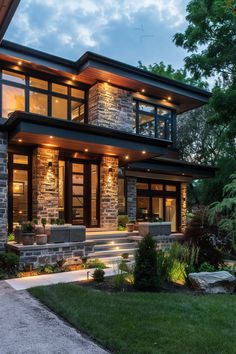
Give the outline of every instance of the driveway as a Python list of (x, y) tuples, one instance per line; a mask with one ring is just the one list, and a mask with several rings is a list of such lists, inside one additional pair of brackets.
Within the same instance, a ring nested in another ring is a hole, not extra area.
[(27, 291), (17, 291), (12, 288), (4, 281), (0, 281), (0, 354), (68, 354), (106, 354), (107, 352), (86, 338), (85, 338), (73, 328), (68, 325), (36, 300), (30, 296)]

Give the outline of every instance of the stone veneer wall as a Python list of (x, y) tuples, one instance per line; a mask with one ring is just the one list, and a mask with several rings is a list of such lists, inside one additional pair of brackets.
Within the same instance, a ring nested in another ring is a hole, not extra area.
[[(38, 147), (34, 150), (33, 154), (32, 165), (32, 190), (33, 212), (33, 218), (39, 218), (37, 219), (46, 218), (49, 222), (51, 218), (55, 219), (59, 217), (58, 208), (58, 158), (59, 152), (56, 150), (45, 148)], [(52, 167), (47, 166), (49, 162), (52, 162)]]
[(7, 159), (7, 150), (8, 146), (7, 139), (7, 135), (6, 133), (0, 132), (0, 250), (4, 249), (5, 244), (7, 241), (8, 216), (8, 180)]
[[(115, 157), (111, 157), (103, 156), (100, 166), (100, 227), (112, 229), (116, 230), (118, 225), (118, 159)], [(108, 172), (110, 167), (113, 171)]]
[(186, 228), (187, 222), (187, 184), (185, 183), (181, 183), (181, 232), (184, 232)]
[(127, 181), (127, 213), (130, 220), (136, 220), (136, 213), (137, 209), (136, 205), (137, 201), (137, 194), (136, 185), (137, 179), (135, 178), (128, 177), (126, 181)]
[(89, 107), (88, 122), (91, 124), (128, 132), (132, 132), (133, 109), (132, 104), (133, 100), (131, 92), (113, 86), (108, 83), (98, 83), (89, 89)]

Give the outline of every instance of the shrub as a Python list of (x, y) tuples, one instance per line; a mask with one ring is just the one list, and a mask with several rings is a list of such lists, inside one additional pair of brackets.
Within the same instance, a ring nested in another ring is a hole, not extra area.
[(202, 263), (206, 262), (213, 265), (217, 270), (222, 263), (223, 265), (223, 251), (225, 247), (226, 243), (225, 237), (218, 229), (216, 225), (209, 225), (207, 213), (206, 209), (202, 209), (195, 213), (192, 218), (187, 227), (184, 235), (185, 237), (185, 242), (190, 248), (194, 246), (199, 248), (198, 260), (197, 265), (198, 269)]
[(105, 273), (103, 269), (95, 269), (95, 270), (92, 276), (94, 280), (95, 281), (99, 282), (103, 282), (104, 281), (104, 277)]
[(122, 253), (121, 257), (125, 260), (128, 260), (129, 256), (129, 253)]
[(35, 225), (34, 223), (30, 221), (25, 221), (27, 222), (23, 222), (22, 221), (21, 226), (22, 233), (34, 233), (35, 231)]
[(15, 240), (15, 238), (14, 233), (9, 233), (8, 236), (8, 242), (11, 242)]
[(163, 285), (164, 282), (170, 279), (170, 274), (173, 267), (173, 260), (168, 253), (161, 251), (163, 250), (158, 250), (157, 253), (157, 267), (159, 284), (160, 286)]
[(198, 270), (200, 271), (198, 272), (213, 272), (215, 271), (215, 267), (212, 265), (206, 262), (205, 262), (201, 264)]
[(159, 287), (158, 275), (157, 262), (157, 256), (156, 243), (150, 235), (146, 235), (139, 243), (138, 249), (135, 254), (134, 282), (135, 288), (140, 290), (147, 291), (157, 290)]
[(126, 228), (126, 224), (127, 224), (129, 219), (127, 215), (118, 215), (118, 228), (123, 230), (120, 231), (122, 231)]
[(12, 252), (4, 252), (0, 253), (0, 270), (4, 272), (6, 272), (10, 274), (15, 273), (19, 265), (19, 256)]
[(105, 269), (106, 267), (105, 263), (98, 259), (93, 259), (95, 260), (89, 260), (86, 264), (86, 268), (91, 269), (89, 268)]
[(121, 290), (125, 288), (126, 284), (126, 274), (122, 273), (118, 274), (116, 274), (113, 279), (114, 284), (114, 288), (117, 290)]

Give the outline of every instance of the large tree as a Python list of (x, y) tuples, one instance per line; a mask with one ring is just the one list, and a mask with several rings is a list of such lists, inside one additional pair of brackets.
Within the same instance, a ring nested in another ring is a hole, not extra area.
[(174, 37), (175, 44), (182, 47), (187, 50), (189, 54), (185, 59), (185, 69), (189, 71), (195, 80), (199, 80), (202, 76), (206, 78), (213, 77), (218, 82), (214, 89), (211, 104), (214, 109), (213, 114), (209, 117), (209, 121), (216, 124), (227, 124), (227, 134), (232, 140), (236, 138), (236, 0), (191, 0), (187, 7), (187, 17), (188, 25), (184, 33), (177, 33)]

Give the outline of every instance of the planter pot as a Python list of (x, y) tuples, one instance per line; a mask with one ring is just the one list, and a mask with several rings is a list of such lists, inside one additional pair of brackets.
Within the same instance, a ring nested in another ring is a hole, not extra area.
[(47, 235), (45, 234), (38, 234), (40, 235), (36, 235), (36, 244), (39, 245), (43, 245), (47, 243)]
[(68, 225), (69, 235), (69, 242), (84, 242), (86, 237), (86, 227), (82, 225)]
[[(70, 238), (69, 231), (69, 227), (66, 225), (51, 225), (49, 235), (49, 243), (62, 243), (69, 242), (69, 236)], [(46, 229), (46, 234), (47, 232), (47, 227)]]
[(127, 223), (126, 226), (128, 234), (129, 233), (134, 231), (134, 224), (132, 223)]
[(145, 236), (148, 234), (150, 234), (152, 236), (165, 236), (163, 235), (169, 236), (171, 233), (171, 222), (140, 222), (139, 225), (139, 232), (140, 236)]
[(20, 228), (18, 227), (16, 227), (14, 231), (15, 242), (17, 243), (21, 243), (21, 237), (22, 233)]
[(23, 245), (33, 245), (34, 243), (35, 234), (33, 233), (22, 233), (21, 236), (21, 241)]

